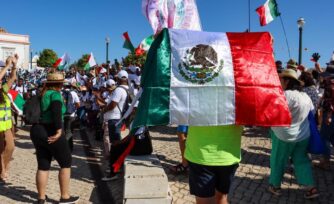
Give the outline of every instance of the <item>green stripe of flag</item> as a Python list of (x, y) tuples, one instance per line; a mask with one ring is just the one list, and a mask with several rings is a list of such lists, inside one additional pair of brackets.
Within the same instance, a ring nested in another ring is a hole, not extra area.
[(273, 19), (274, 19), (278, 16), (280, 15), (278, 11), (276, 0), (270, 0), (268, 5), (270, 10), (270, 13)]
[(146, 61), (143, 71), (141, 83), (143, 89), (143, 93), (140, 100), (135, 119), (134, 118), (133, 128), (144, 126), (161, 125), (165, 125), (169, 124), (169, 109), (170, 99), (169, 95), (170, 91), (170, 82), (171, 76), (170, 72), (171, 56), (171, 51), (169, 35), (168, 29), (164, 29), (160, 34), (154, 41), (148, 53), (147, 59), (155, 59)]

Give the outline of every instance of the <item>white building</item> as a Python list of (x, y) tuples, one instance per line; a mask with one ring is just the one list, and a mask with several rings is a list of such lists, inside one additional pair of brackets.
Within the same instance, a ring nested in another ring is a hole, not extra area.
[(11, 56), (15, 54), (18, 54), (19, 58), (17, 66), (20, 68), (28, 69), (31, 66), (29, 65), (30, 59), (30, 46), (29, 35), (21, 35), (8, 33), (6, 30), (0, 27), (0, 61), (5, 61), (8, 56)]

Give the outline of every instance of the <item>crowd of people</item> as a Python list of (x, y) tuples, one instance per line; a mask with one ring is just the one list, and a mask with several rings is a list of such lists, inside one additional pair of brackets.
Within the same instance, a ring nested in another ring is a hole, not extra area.
[[(95, 132), (96, 140), (103, 140), (105, 161), (110, 163), (103, 181), (109, 181), (118, 177), (118, 173), (111, 167), (110, 150), (112, 144), (117, 144), (121, 139), (121, 131), (124, 127), (124, 123), (120, 122), (127, 113), (127, 118), (133, 118), (139, 102), (134, 100), (140, 89), (141, 67), (136, 65), (105, 67), (94, 67), (86, 71), (81, 70), (57, 71), (17, 71), (16, 64), (18, 56), (7, 58), (5, 66), (0, 70), (0, 78), (3, 82), (1, 86), (0, 103), (0, 181), (5, 183), (8, 177), (9, 165), (14, 149), (15, 126), (19, 126), (17, 117), (22, 117), (22, 126), (25, 121), (25, 115), (21, 116), (11, 110), (11, 102), (7, 95), (10, 88), (16, 91), (27, 101), (38, 95), (41, 111), (38, 123), (33, 123), (30, 131), (32, 141), (36, 149), (38, 168), (36, 175), (36, 183), (38, 194), (38, 203), (45, 203), (47, 198), (46, 189), (51, 161), (55, 159), (59, 165), (60, 203), (76, 203), (80, 197), (70, 195), (69, 184), (71, 172), (71, 154), (73, 150), (73, 132), (76, 125), (83, 131), (88, 127)], [(291, 114), (292, 122), (290, 127), (270, 127), (270, 135), (272, 139), (272, 149), (270, 157), (270, 166), (271, 170), (268, 191), (277, 196), (282, 195), (281, 186), (282, 178), (286, 167), (289, 163), (293, 165), (295, 175), (299, 184), (306, 187), (305, 198), (311, 199), (320, 196), (312, 175), (312, 163), (308, 154), (308, 148), (310, 133), (308, 116), (310, 112), (317, 118), (319, 130), (325, 145), (325, 152), (320, 162), (316, 166), (324, 170), (330, 170), (330, 143), (334, 144), (334, 126), (333, 122), (334, 95), (334, 58), (327, 65), (325, 70), (321, 69), (319, 63), (315, 63), (315, 69), (307, 69), (293, 60), (289, 60), (285, 69), (280, 61), (276, 62), (277, 69)], [(243, 127), (235, 125), (211, 127), (191, 127), (180, 125), (177, 130), (178, 134), (182, 161), (171, 169), (176, 174), (189, 173), (189, 182), (191, 194), (195, 195), (197, 203), (228, 203), (227, 197), (238, 165), (241, 160), (241, 138)]]

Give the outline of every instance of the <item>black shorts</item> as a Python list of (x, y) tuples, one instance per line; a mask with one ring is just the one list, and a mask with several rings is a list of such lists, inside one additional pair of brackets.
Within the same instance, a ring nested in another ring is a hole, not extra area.
[(215, 190), (223, 194), (228, 194), (233, 179), (237, 168), (238, 168), (238, 163), (230, 166), (207, 166), (193, 163), (188, 161), (189, 165), (189, 179), (190, 193), (198, 197), (204, 198), (213, 197), (215, 194)]
[(47, 137), (54, 134), (52, 130), (42, 125), (33, 125), (31, 128), (30, 135), (36, 150), (36, 154), (38, 165), (38, 170), (42, 170), (46, 171), (50, 169), (52, 158), (56, 160), (61, 168), (70, 168), (72, 160), (71, 152), (67, 141), (64, 135), (63, 135), (55, 142), (51, 144), (47, 144)]

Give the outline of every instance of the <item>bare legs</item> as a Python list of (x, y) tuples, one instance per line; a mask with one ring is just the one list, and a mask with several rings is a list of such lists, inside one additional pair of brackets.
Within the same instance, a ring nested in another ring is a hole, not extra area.
[(0, 178), (3, 180), (7, 179), (9, 168), (9, 164), (13, 154), (15, 145), (14, 142), (14, 138), (13, 134), (12, 129), (9, 129), (1, 133), (0, 134)]
[(181, 153), (182, 160), (182, 164), (185, 168), (186, 167), (188, 166), (188, 162), (187, 161), (184, 157), (185, 145), (187, 134), (182, 132), (178, 132), (177, 134), (179, 141), (179, 145)]
[(216, 191), (216, 192), (215, 196), (207, 198), (196, 197), (196, 203), (199, 204), (228, 204), (227, 194), (223, 194), (219, 192)]
[[(71, 169), (69, 168), (61, 168), (59, 172), (58, 178), (59, 180), (60, 190), (61, 194), (61, 198), (68, 199), (70, 196), (69, 192), (69, 188)], [(36, 184), (38, 192), (38, 198), (41, 199), (45, 199), (47, 182), (48, 182), (49, 171), (38, 170), (36, 174)]]

